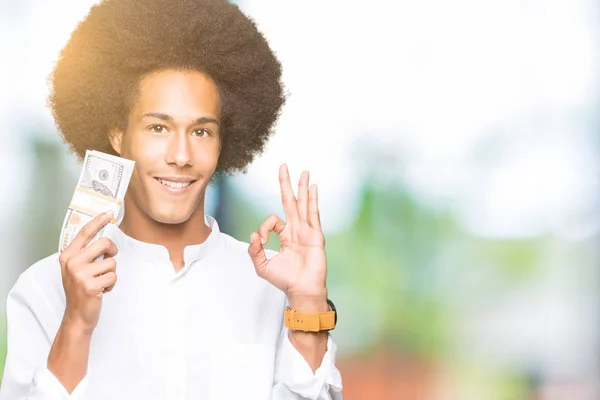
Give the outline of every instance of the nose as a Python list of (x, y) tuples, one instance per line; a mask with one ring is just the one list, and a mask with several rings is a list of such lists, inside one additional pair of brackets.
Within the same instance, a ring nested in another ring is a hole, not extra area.
[(177, 167), (182, 168), (188, 166), (192, 166), (192, 159), (191, 144), (189, 139), (189, 135), (179, 133), (172, 136), (166, 156), (166, 160), (165, 161), (169, 164), (175, 164)]

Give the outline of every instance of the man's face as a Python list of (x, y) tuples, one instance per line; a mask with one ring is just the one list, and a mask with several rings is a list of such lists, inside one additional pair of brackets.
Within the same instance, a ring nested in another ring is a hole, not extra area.
[(128, 129), (125, 133), (116, 132), (111, 135), (111, 142), (115, 151), (123, 157), (136, 161), (135, 167), (127, 193), (127, 208), (134, 206), (141, 215), (145, 214), (157, 222), (168, 224), (178, 224), (188, 221), (202, 201), (202, 213), (205, 190), (216, 168), (220, 150), (219, 122), (220, 114), (220, 101), (217, 87), (211, 79), (200, 72), (192, 71), (165, 70), (146, 75), (141, 81), (136, 102), (130, 111)]

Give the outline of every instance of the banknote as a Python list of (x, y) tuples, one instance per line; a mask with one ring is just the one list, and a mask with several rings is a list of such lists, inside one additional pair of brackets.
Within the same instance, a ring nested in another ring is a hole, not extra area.
[[(96, 151), (86, 151), (81, 173), (62, 226), (59, 242), (59, 252), (63, 251), (71, 242), (84, 225), (99, 214), (111, 210), (115, 216), (111, 222), (115, 224), (117, 216), (121, 213), (125, 195), (134, 167), (134, 162), (131, 160)], [(105, 226), (97, 234), (94, 240), (104, 235)]]

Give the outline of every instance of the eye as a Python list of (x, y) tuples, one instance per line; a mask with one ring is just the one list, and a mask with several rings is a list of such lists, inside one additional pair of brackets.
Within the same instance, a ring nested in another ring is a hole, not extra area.
[(163, 125), (156, 124), (148, 127), (152, 133), (158, 134), (162, 134), (166, 133), (167, 130), (165, 126)]
[(212, 134), (211, 131), (205, 128), (201, 128), (194, 130), (192, 134), (195, 136), (203, 137), (204, 136), (209, 136)]

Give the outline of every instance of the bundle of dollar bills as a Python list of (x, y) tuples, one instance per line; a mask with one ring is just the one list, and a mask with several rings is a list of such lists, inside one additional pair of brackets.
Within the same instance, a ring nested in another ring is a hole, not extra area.
[[(129, 184), (134, 167), (134, 161), (96, 151), (87, 150), (81, 173), (65, 218), (62, 226), (59, 243), (59, 252), (63, 252), (84, 225), (99, 214), (108, 211), (113, 211), (114, 218), (110, 223), (115, 223), (122, 207), (126, 191)], [(97, 234), (92, 241), (104, 236), (105, 226)]]

